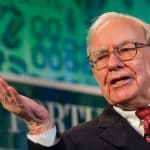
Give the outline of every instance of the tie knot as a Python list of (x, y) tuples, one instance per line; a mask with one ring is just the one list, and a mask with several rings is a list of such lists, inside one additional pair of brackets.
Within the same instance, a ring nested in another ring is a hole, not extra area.
[(150, 106), (146, 106), (146, 107), (141, 108), (136, 111), (135, 113), (139, 119), (143, 120), (145, 118), (149, 115), (150, 115)]

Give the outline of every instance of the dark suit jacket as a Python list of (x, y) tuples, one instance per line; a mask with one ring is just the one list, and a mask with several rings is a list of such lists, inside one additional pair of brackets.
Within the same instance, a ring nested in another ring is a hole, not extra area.
[(30, 141), (28, 141), (29, 150), (150, 150), (150, 144), (145, 141), (143, 137), (136, 132), (128, 123), (125, 119), (120, 116), (112, 107), (107, 107), (100, 116), (93, 120), (85, 123), (83, 123), (77, 126), (72, 128), (63, 134), (61, 136), (61, 140), (54, 146), (49, 148), (41, 146), (37, 144), (35, 144)]

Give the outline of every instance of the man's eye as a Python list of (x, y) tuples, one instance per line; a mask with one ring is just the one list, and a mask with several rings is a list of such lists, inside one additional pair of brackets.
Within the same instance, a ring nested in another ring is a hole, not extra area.
[(130, 42), (129, 43), (125, 43), (121, 45), (118, 47), (118, 51), (123, 52), (129, 51), (135, 49), (135, 44)]
[(126, 52), (131, 51), (135, 49), (134, 47), (125, 47), (127, 48), (123, 48), (119, 49), (119, 52), (123, 53), (121, 52)]
[(98, 55), (97, 56), (97, 60), (101, 60), (107, 58), (108, 57), (108, 53), (102, 53)]

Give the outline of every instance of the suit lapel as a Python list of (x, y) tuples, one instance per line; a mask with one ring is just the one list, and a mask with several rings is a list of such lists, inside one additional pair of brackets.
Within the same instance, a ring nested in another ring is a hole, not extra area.
[(129, 125), (127, 121), (123, 118), (116, 112), (114, 110), (112, 107), (107, 107), (109, 108), (105, 110), (99, 119), (99, 123), (98, 124), (101, 129), (103, 128), (104, 130), (99, 136), (100, 138), (109, 143), (113, 145), (115, 146), (113, 147), (123, 148), (131, 150), (142, 150), (140, 149), (146, 150), (150, 150), (150, 144), (146, 143), (142, 136), (141, 136)]

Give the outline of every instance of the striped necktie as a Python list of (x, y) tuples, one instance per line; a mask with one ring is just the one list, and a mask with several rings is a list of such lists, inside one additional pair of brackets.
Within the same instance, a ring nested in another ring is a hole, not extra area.
[(145, 107), (138, 109), (135, 113), (139, 119), (143, 121), (144, 133), (144, 137), (147, 142), (150, 143), (150, 106), (146, 106), (148, 107)]

